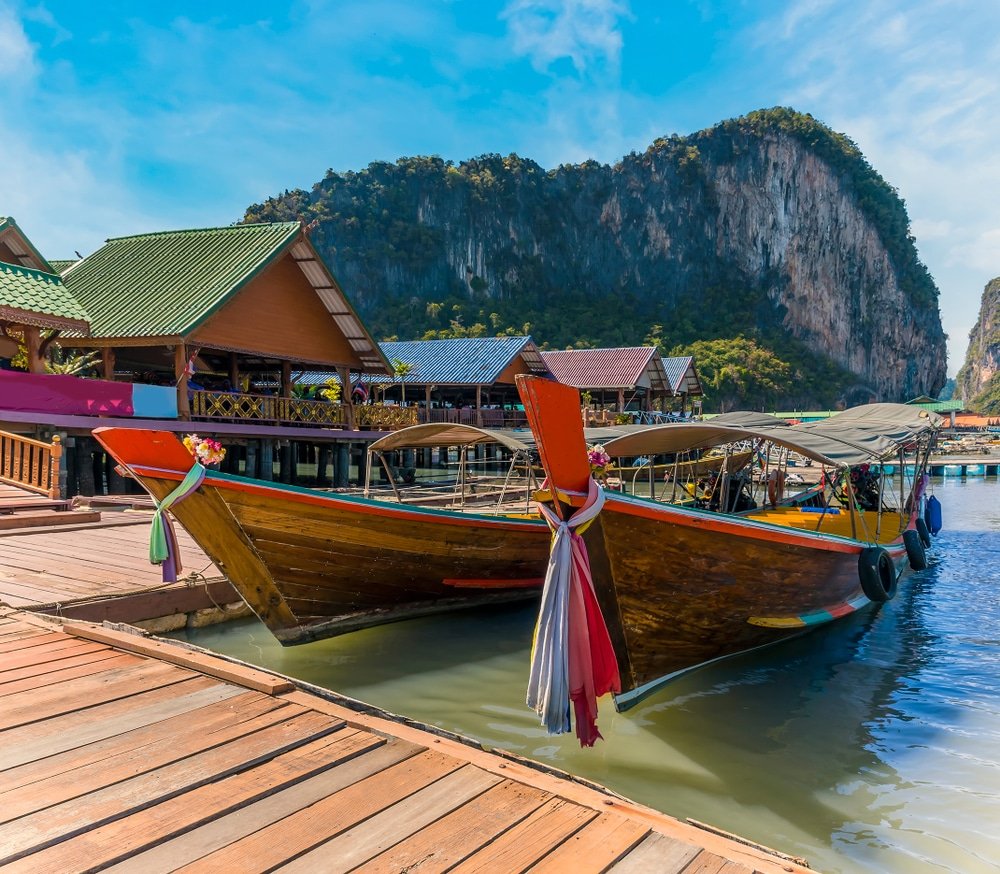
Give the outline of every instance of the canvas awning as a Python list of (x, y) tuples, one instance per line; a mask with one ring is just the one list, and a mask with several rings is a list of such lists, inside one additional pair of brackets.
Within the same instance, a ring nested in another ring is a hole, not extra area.
[(531, 448), (534, 443), (525, 443), (508, 433), (480, 428), (475, 426), (449, 423), (425, 423), (398, 430), (370, 444), (369, 450), (382, 452), (400, 449), (426, 448), (445, 446), (467, 446), (492, 443), (499, 444), (512, 451), (525, 451)]
[(940, 427), (942, 420), (936, 414), (898, 404), (873, 404), (846, 411), (824, 421), (791, 426), (777, 425), (743, 425), (723, 422), (683, 423), (654, 426), (605, 442), (605, 449), (613, 458), (687, 452), (721, 446), (740, 441), (761, 440), (781, 446), (826, 465), (843, 466), (881, 460), (894, 456), (901, 446)]

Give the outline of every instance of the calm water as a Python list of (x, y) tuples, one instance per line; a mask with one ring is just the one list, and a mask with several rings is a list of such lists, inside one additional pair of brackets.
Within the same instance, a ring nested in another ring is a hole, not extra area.
[(285, 650), (254, 620), (193, 632), (186, 638), (202, 645), (594, 779), (629, 797), (672, 814), (702, 820), (810, 860), (814, 868), (832, 872), (877, 871), (1000, 871), (1000, 485), (994, 480), (949, 478), (934, 485), (944, 510), (945, 529), (934, 546), (931, 568), (906, 578), (892, 603), (765, 652), (729, 661), (685, 677), (624, 715), (603, 706), (599, 726), (607, 740), (591, 750), (580, 750), (574, 738), (547, 738), (523, 702), (534, 610), (527, 606), (416, 620)]

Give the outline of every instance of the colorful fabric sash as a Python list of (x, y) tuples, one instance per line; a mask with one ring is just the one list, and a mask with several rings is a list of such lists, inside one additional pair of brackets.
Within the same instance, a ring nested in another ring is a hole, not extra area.
[(603, 508), (605, 493), (592, 478), (586, 503), (566, 522), (547, 506), (538, 504), (540, 511), (553, 533), (550, 556), (532, 648), (526, 703), (538, 713), (549, 734), (567, 733), (571, 728), (570, 701), (575, 712), (577, 736), (582, 746), (591, 746), (601, 736), (596, 725), (598, 697), (608, 692), (621, 692), (619, 670), (608, 632), (595, 595), (587, 551), (581, 533)]
[(206, 468), (196, 461), (179, 485), (161, 501), (157, 503), (150, 534), (149, 558), (151, 563), (162, 565), (162, 582), (176, 582), (179, 573), (182, 569), (178, 544), (171, 518), (167, 512), (172, 505), (181, 501), (199, 488), (206, 476)]

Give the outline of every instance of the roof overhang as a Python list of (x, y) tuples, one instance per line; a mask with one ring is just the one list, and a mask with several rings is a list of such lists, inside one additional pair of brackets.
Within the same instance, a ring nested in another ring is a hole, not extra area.
[(342, 290), (304, 232), (291, 247), (292, 257), (308, 280), (356, 355), (362, 361), (364, 373), (392, 375), (392, 367), (351, 306)]
[(54, 330), (79, 332), (85, 335), (89, 332), (89, 324), (84, 321), (0, 305), (0, 322), (5, 322), (12, 326), (28, 326)]

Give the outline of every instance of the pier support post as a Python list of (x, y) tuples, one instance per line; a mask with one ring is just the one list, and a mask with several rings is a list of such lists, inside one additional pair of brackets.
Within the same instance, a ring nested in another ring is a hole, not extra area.
[(328, 474), (328, 469), (330, 458), (330, 449), (329, 444), (323, 443), (318, 446), (317, 455), (317, 468), (316, 483), (318, 487), (328, 487), (330, 482)]
[(244, 475), (251, 478), (258, 478), (258, 458), (259, 454), (258, 443), (256, 440), (248, 440), (246, 445), (244, 471)]
[(368, 458), (367, 444), (361, 442), (358, 446), (358, 485), (363, 486), (367, 480)]
[(273, 481), (273, 467), (274, 441), (271, 439), (262, 439), (260, 442), (260, 451), (258, 463), (259, 478), (266, 481)]
[(350, 459), (349, 444), (345, 442), (337, 442), (336, 449), (334, 473), (335, 478), (334, 485), (338, 488), (343, 488), (349, 485)]

